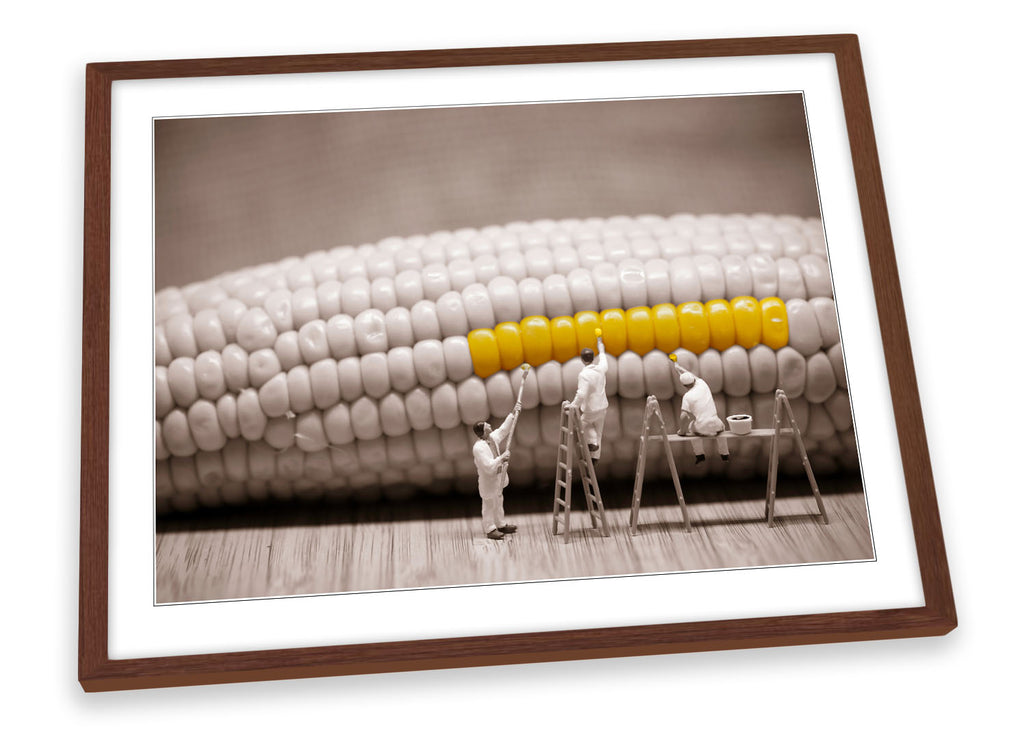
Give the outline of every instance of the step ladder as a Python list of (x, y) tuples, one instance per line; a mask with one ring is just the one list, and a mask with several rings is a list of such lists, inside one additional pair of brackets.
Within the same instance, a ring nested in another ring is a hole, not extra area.
[(671, 476), (683, 518), (685, 531), (691, 532), (691, 524), (666, 429), (657, 399), (654, 395), (649, 395), (646, 402), (639, 448), (629, 525), (631, 535), (637, 535), (639, 510), (644, 479), (648, 441), (661, 437)]
[(787, 422), (798, 451), (820, 514), (822, 523), (828, 525), (829, 521), (797, 423), (787, 396), (780, 388), (775, 394), (775, 402), (773, 412), (773, 430), (770, 441), (768, 483), (765, 506), (765, 515), (769, 528), (774, 526), (774, 508), (778, 475), (779, 447), (779, 437), (786, 430), (781, 426), (784, 418)]
[[(755, 429), (740, 435), (727, 431), (717, 434), (733, 442), (743, 442), (766, 437), (770, 439), (767, 489), (765, 503), (765, 517), (770, 528), (774, 526), (774, 506), (776, 494), (780, 451), (779, 444), (780, 437), (792, 437), (799, 453), (816, 502), (822, 524), (830, 524), (823, 501), (796, 421), (789, 401), (784, 391), (780, 389), (775, 392), (772, 428)], [(670, 449), (672, 443), (690, 444), (698, 439), (706, 439), (716, 436), (683, 435), (668, 435), (656, 397), (648, 396), (646, 405), (639, 451), (630, 520), (630, 530), (633, 535), (637, 534), (639, 508), (641, 499), (648, 441), (661, 439), (664, 444), (669, 467), (683, 515), (686, 530), (690, 531), (690, 522), (673, 456)]]
[(608, 537), (609, 533), (604, 507), (591, 458), (583, 433), (579, 410), (564, 402), (562, 407), (554, 495), (552, 534), (558, 536), (560, 524), (564, 542), (568, 544), (570, 535), (572, 485), (574, 462), (578, 470), (592, 526), (602, 532), (603, 536)]

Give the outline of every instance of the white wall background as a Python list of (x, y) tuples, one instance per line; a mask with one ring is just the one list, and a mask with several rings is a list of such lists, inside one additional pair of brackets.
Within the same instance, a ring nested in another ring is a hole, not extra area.
[[(153, 10), (137, 3), (95, 1), (56, 8), (18, 3), (4, 11), (1, 209), (5, 260), (0, 298), (8, 332), (0, 363), (3, 518), (2, 698), (5, 730), (11, 733), (204, 734), (235, 728), (244, 735), (301, 731), (462, 734), (569, 729), (591, 734), (668, 732), (817, 734), (1013, 732), (1022, 645), (1017, 541), (1024, 511), (1021, 479), (1007, 470), (1018, 439), (965, 433), (1014, 421), (1021, 414), (1020, 343), (1022, 145), (1016, 24), (993, 2), (976, 2), (952, 12), (882, 2), (830, 5), (816, 2), (664, 3), (642, 0), (616, 4), (531, 2), (508, 4), (446, 1), (367, 4), (250, 2), (225, 4), (185, 0)], [(91, 61), (826, 33), (859, 33), (961, 626), (945, 638), (88, 695), (76, 683), (78, 470), (84, 66)]]

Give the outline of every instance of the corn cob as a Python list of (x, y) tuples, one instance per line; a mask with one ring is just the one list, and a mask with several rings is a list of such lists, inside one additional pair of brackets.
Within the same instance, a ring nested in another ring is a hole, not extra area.
[[(770, 425), (770, 397), (776, 387), (785, 389), (809, 438), (818, 472), (858, 465), (836, 317), (820, 221), (788, 217), (679, 215), (521, 223), (384, 240), (374, 245), (346, 246), (243, 270), (156, 295), (155, 396), (158, 505), (165, 509), (238, 502), (268, 496), (341, 494), (405, 496), (416, 490), (476, 489), (470, 452), (472, 423), (510, 411), (524, 361), (536, 367), (526, 380), (514, 485), (544, 481), (551, 473), (560, 402), (575, 393), (579, 349), (595, 346), (594, 329), (601, 326), (610, 357), (607, 387), (610, 398), (602, 475), (630, 477), (643, 396), (655, 394), (669, 419), (679, 410), (671, 400), (679, 388), (666, 355), (671, 352), (710, 384), (723, 414), (752, 413), (758, 426)], [(732, 476), (752, 475), (765, 449), (742, 443), (727, 471)], [(683, 473), (699, 475), (723, 469), (684, 465)]]

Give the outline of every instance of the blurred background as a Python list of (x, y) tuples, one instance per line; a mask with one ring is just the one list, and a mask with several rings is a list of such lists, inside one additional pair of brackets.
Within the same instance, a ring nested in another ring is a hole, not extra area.
[(230, 270), (340, 245), (372, 242), (388, 237), (536, 219), (673, 213), (767, 213), (817, 217), (819, 210), (802, 97), (798, 94), (690, 98), (158, 120), (155, 125), (156, 287), (179, 286)]

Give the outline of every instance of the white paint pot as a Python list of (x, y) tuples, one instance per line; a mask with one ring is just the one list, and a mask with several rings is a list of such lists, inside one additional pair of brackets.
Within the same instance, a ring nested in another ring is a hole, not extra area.
[(743, 414), (733, 415), (727, 417), (727, 421), (731, 432), (738, 435), (745, 435), (750, 433), (752, 428), (752, 420), (751, 415)]

